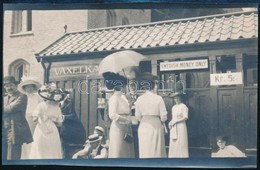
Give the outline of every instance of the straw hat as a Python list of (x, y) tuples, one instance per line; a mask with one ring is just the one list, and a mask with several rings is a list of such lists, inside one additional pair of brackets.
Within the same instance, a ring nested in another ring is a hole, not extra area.
[(101, 140), (103, 138), (97, 134), (93, 134), (89, 136), (88, 135), (88, 139), (89, 143), (93, 143)]
[(104, 134), (105, 133), (104, 129), (100, 126), (96, 126), (95, 129), (95, 130), (100, 132)]
[(50, 101), (54, 101), (58, 102), (62, 101), (66, 97), (66, 93), (59, 88), (57, 87), (55, 83), (50, 83), (52, 84), (47, 84), (42, 86), (38, 91), (38, 94), (43, 98)]
[(21, 93), (26, 94), (27, 92), (25, 90), (25, 86), (28, 85), (35, 85), (35, 93), (41, 86), (41, 85), (37, 80), (35, 77), (29, 77), (23, 76), (22, 79), (21, 83), (18, 85), (18, 89)]

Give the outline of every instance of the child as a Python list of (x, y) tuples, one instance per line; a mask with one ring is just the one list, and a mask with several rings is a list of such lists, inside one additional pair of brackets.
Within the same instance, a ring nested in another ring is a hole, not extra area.
[(227, 137), (223, 136), (218, 136), (216, 139), (217, 144), (219, 148), (219, 149), (216, 153), (212, 153), (212, 157), (223, 157), (221, 158), (226, 157), (246, 157), (244, 153), (239, 150), (238, 148), (233, 145), (226, 145), (227, 143)]

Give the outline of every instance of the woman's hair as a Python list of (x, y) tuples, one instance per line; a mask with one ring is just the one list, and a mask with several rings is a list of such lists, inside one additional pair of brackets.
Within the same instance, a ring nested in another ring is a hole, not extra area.
[(217, 136), (216, 139), (216, 141), (221, 140), (221, 141), (225, 141), (227, 144), (228, 140), (228, 137), (226, 136)]
[(105, 84), (108, 89), (110, 90), (115, 89), (113, 90), (119, 91), (124, 87), (126, 86), (127, 82), (127, 78), (124, 77), (118, 74), (119, 73), (105, 72), (107, 73), (103, 73), (103, 76), (105, 80)]
[(172, 98), (174, 98), (178, 97), (181, 102), (183, 102), (184, 99), (184, 95), (178, 95), (174, 97)]

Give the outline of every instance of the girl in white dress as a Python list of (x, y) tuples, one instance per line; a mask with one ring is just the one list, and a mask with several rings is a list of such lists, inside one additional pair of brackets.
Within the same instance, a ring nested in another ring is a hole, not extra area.
[(165, 138), (164, 123), (167, 119), (167, 113), (164, 101), (161, 96), (154, 94), (153, 89), (155, 84), (154, 81), (157, 78), (150, 73), (145, 73), (141, 76), (141, 80), (140, 84), (147, 86), (140, 90), (147, 90), (144, 94), (139, 97), (135, 103), (135, 114), (140, 123), (138, 130), (139, 148), (139, 158), (160, 158), (167, 157), (166, 153), (165, 142)]
[(59, 102), (63, 100), (65, 96), (60, 89), (56, 88), (57, 87), (53, 84), (41, 87), (39, 90), (40, 97), (42, 97), (47, 101), (38, 104), (33, 114), (34, 119), (37, 123), (34, 133), (33, 138), (34, 140), (31, 147), (30, 159), (61, 159), (63, 154), (62, 153), (62, 147), (58, 130), (57, 126), (62, 123), (64, 118), (62, 114), (59, 106)]
[(186, 121), (188, 118), (188, 110), (187, 106), (183, 103), (180, 96), (183, 95), (180, 93), (176, 93), (170, 96), (174, 97), (174, 102), (176, 103), (172, 108), (172, 119), (169, 123), (170, 132), (169, 153), (169, 158), (187, 158), (189, 157), (188, 146), (188, 139)]
[[(35, 77), (22, 77), (22, 81), (18, 86), (18, 90), (22, 93), (26, 95), (27, 95), (27, 102), (26, 115), (26, 119), (29, 125), (32, 135), (33, 135), (36, 126), (36, 122), (33, 121), (32, 114), (34, 110), (39, 103), (43, 101), (41, 97), (36, 93), (41, 86), (41, 85), (37, 80)], [(31, 143), (26, 144), (25, 142), (22, 146), (21, 160), (22, 159), (29, 159), (29, 156), (31, 148)]]

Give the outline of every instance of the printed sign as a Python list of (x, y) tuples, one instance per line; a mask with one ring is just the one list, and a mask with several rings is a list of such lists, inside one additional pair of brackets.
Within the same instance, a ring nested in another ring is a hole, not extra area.
[(243, 83), (242, 78), (242, 72), (239, 72), (235, 73), (226, 73), (214, 74), (210, 74), (210, 82), (211, 86), (224, 85), (230, 85), (241, 84)]
[(160, 71), (166, 71), (181, 70), (198, 69), (203, 69), (208, 68), (208, 60), (206, 59), (203, 59), (199, 60), (191, 60), (183, 61), (167, 62), (161, 62), (160, 65)]
[(50, 75), (57, 77), (55, 76), (77, 75), (94, 75), (98, 73), (98, 65), (79, 65), (75, 66), (68, 66), (58, 67), (54, 67), (50, 69)]

